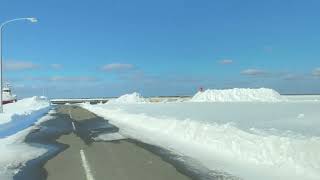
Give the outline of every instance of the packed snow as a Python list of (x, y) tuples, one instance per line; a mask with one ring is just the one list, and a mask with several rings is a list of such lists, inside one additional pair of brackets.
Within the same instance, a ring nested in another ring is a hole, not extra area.
[[(240, 101), (246, 100), (246, 102), (223, 103), (221, 99), (217, 102), (190, 102), (168, 103), (128, 104), (108, 104), (98, 105), (82, 104), (83, 107), (106, 119), (112, 124), (120, 128), (120, 133), (128, 137), (161, 147), (194, 159), (213, 171), (225, 172), (246, 180), (281, 180), (285, 179), (298, 180), (320, 180), (320, 120), (320, 103), (316, 101), (280, 101), (280, 97), (273, 91), (267, 91), (269, 95), (273, 94), (272, 98), (268, 97), (268, 101), (260, 101), (265, 96), (240, 95), (247, 98), (236, 98), (228, 95), (224, 96), (230, 101), (230, 99)], [(247, 102), (249, 98), (255, 102)]]
[(227, 89), (223, 90), (209, 89), (203, 92), (200, 91), (192, 97), (191, 102), (278, 102), (284, 100), (284, 99), (279, 93), (272, 89), (263, 88), (257, 89), (242, 89), (237, 88), (233, 89)]
[(135, 92), (131, 94), (126, 94), (119, 97), (118, 98), (109, 100), (108, 103), (113, 104), (132, 104), (141, 103), (145, 103), (148, 101), (138, 93), (136, 92)]
[(24, 166), (27, 161), (34, 159), (42, 155), (47, 152), (47, 149), (39, 147), (34, 147), (23, 142), (28, 133), (33, 130), (34, 126), (31, 125), (36, 124), (38, 120), (43, 122), (51, 118), (43, 115), (48, 112), (50, 105), (49, 101), (43, 97), (33, 97), (31, 98), (24, 99), (15, 103), (9, 104), (4, 105), (4, 113), (0, 113), (0, 180), (12, 180), (14, 175), (18, 172), (21, 167)]

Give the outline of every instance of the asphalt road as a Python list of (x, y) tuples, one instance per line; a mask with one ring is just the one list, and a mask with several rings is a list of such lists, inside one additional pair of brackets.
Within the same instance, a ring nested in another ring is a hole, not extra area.
[[(122, 140), (107, 142), (96, 142), (91, 138), (102, 132), (107, 133), (113, 133), (118, 131), (118, 128), (111, 125), (105, 120), (80, 107), (62, 105), (57, 107), (55, 119), (48, 121), (47, 127), (55, 126), (55, 122), (62, 125), (57, 127), (58, 131), (54, 134), (57, 139), (57, 143), (63, 148), (53, 156), (45, 160), (41, 165), (45, 172), (40, 176), (33, 176), (52, 180), (130, 180), (179, 180), (190, 179), (189, 177), (181, 173), (170, 163), (154, 153), (138, 144), (128, 140)], [(46, 142), (48, 138), (44, 138), (42, 134), (42, 144)], [(28, 138), (33, 140), (36, 133)], [(21, 173), (22, 178), (29, 173)], [(32, 171), (28, 174), (35, 174), (36, 169)], [(54, 135), (49, 134), (50, 137)]]

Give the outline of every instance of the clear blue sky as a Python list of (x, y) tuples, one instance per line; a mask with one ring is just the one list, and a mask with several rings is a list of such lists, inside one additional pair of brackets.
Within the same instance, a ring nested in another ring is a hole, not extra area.
[(18, 22), (8, 25), (4, 32), (4, 45), (5, 77), (13, 86), (20, 97), (42, 94), (44, 89), (46, 95), (53, 97), (86, 97), (115, 96), (130, 92), (137, 91), (146, 96), (153, 95), (191, 95), (201, 86), (205, 88), (260, 87), (274, 88), (282, 93), (320, 93), (320, 1), (314, 0), (270, 0), (266, 1), (246, 0), (204, 0), (200, 1), (166, 0), (157, 1), (145, 0), (100, 0), (95, 1), (83, 0), (56, 0), (52, 1), (34, 0), (2, 0), (0, 7), (0, 21), (21, 17), (37, 17), (40, 21), (34, 25), (28, 22)]

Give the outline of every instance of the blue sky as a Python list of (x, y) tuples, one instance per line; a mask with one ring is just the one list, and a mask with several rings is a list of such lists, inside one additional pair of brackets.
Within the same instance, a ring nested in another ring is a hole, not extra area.
[(282, 93), (320, 93), (320, 19), (320, 2), (315, 0), (302, 1), (298, 0), (271, 0), (267, 1), (245, 0), (205, 0), (201, 1), (165, 0), (160, 1), (140, 0), (133, 1), (125, 0), (118, 1), (114, 0), (95, 1), (83, 0), (74, 1), (66, 0), (45, 1), (41, 0), (2, 0), (0, 8), (0, 21), (21, 17), (37, 17), (40, 21), (35, 24), (20, 21), (10, 24), (5, 27), (3, 52), (5, 68), (4, 77), (12, 84), (19, 97), (43, 94), (52, 97), (89, 97), (116, 96), (138, 90), (143, 96), (160, 95), (192, 95), (200, 86), (206, 88), (261, 87), (273, 88)]

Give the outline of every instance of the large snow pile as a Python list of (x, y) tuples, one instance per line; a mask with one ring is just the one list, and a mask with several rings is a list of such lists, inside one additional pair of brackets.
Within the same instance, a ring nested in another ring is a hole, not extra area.
[(34, 97), (28, 98), (17, 101), (19, 102), (4, 105), (4, 113), (0, 113), (0, 138), (6, 137), (11, 135), (28, 127), (31, 125), (42, 116), (46, 113), (47, 113), (50, 107), (50, 103), (49, 100), (44, 97), (38, 97)]
[(219, 90), (213, 89), (209, 89), (203, 92), (199, 92), (194, 95), (190, 101), (193, 102), (278, 102), (283, 100), (283, 98), (279, 93), (274, 90), (265, 88), (255, 89), (247, 89), (235, 88), (233, 89)]
[(248, 180), (281, 180), (285, 179), (296, 180), (320, 180), (320, 132), (319, 128), (320, 124), (319, 118), (320, 114), (318, 102), (295, 102), (271, 103), (190, 103), (151, 103), (147, 104), (95, 105), (84, 104), (83, 107), (106, 119), (112, 124), (119, 127), (119, 131), (122, 135), (171, 150), (181, 155), (193, 158), (209, 169), (213, 171), (211, 174), (224, 172)]
[(139, 93), (135, 92), (131, 94), (126, 94), (119, 97), (118, 98), (109, 100), (108, 103), (117, 104), (128, 104), (143, 103), (147, 102), (145, 98), (140, 95)]

